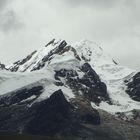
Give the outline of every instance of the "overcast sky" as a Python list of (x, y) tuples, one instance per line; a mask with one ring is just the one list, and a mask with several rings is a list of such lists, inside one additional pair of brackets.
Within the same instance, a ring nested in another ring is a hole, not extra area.
[(82, 40), (83, 39), (88, 39), (93, 41), (97, 43), (119, 63), (122, 65), (128, 66), (135, 69), (140, 69), (140, 0), (0, 0), (0, 62), (8, 64), (12, 62), (25, 56), (31, 52), (45, 45), (47, 42), (53, 38), (59, 38), (64, 39), (69, 43)]

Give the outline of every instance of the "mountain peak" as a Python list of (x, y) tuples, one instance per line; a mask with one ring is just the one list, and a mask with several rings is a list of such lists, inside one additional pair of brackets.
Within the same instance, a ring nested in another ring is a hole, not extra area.
[(25, 58), (14, 63), (6, 67), (11, 71), (15, 71), (14, 72), (18, 71), (22, 72), (27, 71), (31, 71), (43, 69), (46, 64), (46, 66), (51, 64), (51, 61), (54, 65), (54, 61), (56, 63), (59, 59), (59, 63), (63, 58), (63, 60), (67, 60), (68, 64), (71, 60), (72, 61), (75, 59), (76, 64), (78, 59), (79, 61), (84, 62), (88, 62), (95, 65), (103, 65), (103, 63), (109, 63), (114, 64), (114, 63), (110, 57), (106, 54), (105, 54), (103, 50), (100, 46), (93, 42), (88, 40), (83, 40), (74, 44), (71, 45), (66, 42), (65, 40), (59, 39), (52, 39), (50, 42), (45, 45), (45, 47), (38, 49), (40, 50), (35, 51), (29, 55)]
[(0, 69), (2, 70), (6, 70), (5, 64), (2, 64), (0, 61)]
[(65, 40), (59, 39), (52, 39), (52, 40), (48, 42), (48, 43), (44, 46), (47, 47), (50, 45), (55, 46), (55, 45), (63, 42), (67, 42)]

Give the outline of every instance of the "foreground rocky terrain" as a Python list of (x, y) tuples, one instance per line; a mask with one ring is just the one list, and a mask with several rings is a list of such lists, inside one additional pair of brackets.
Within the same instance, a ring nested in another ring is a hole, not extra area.
[(9, 133), (16, 134), (20, 134), (20, 136), (29, 135), (38, 135), (52, 137), (58, 139), (95, 140), (140, 140), (140, 99), (140, 76), (139, 72), (118, 65), (114, 60), (104, 53), (101, 47), (90, 41), (83, 41), (70, 45), (66, 41), (53, 39), (44, 47), (32, 53), (25, 58), (7, 66), (0, 64), (0, 132), (5, 134)]

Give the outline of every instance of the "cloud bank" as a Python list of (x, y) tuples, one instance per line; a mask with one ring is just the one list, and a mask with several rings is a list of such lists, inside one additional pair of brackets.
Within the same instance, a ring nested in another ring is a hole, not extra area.
[(140, 20), (139, 16), (140, 10), (140, 1), (138, 0), (85, 0), (24, 0), (0, 0), (0, 60), (4, 63), (10, 63), (25, 56), (32, 51), (39, 48), (47, 43), (50, 39), (55, 38), (61, 38), (66, 40), (71, 43), (72, 42), (79, 41), (83, 39), (88, 39), (93, 41), (97, 43), (108, 53), (121, 64), (128, 66), (132, 68), (140, 69), (140, 65), (139, 61), (140, 57), (139, 53), (140, 51)]

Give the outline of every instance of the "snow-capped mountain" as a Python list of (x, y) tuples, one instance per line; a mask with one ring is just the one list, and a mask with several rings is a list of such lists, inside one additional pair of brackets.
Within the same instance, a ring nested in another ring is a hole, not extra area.
[[(8, 113), (4, 113), (4, 115), (0, 116), (0, 123), (1, 124), (0, 130), (7, 130), (15, 129), (16, 132), (28, 132), (32, 134), (39, 134), (54, 135), (58, 134), (64, 136), (68, 136), (68, 134), (78, 133), (77, 130), (78, 128), (84, 135), (79, 137), (87, 137), (87, 130), (82, 126), (87, 124), (97, 125), (101, 124), (99, 112), (97, 111), (102, 110), (101, 112), (108, 112), (111, 116), (119, 119), (136, 120), (139, 118), (140, 102), (140, 74), (135, 70), (120, 66), (95, 43), (85, 40), (71, 45), (66, 42), (67, 41), (54, 39), (45, 46), (33, 52), (25, 58), (7, 66), (4, 66), (0, 72), (0, 113), (7, 112), (8, 109), (13, 109)], [(58, 124), (58, 120), (61, 121), (64, 123), (58, 125), (61, 128), (56, 128), (54, 122)], [(94, 133), (89, 133), (89, 138), (96, 138)], [(7, 125), (3, 124), (4, 118), (8, 117), (10, 115), (10, 119), (6, 119)], [(9, 127), (15, 120), (18, 124), (16, 125)], [(116, 139), (109, 135), (108, 139)], [(48, 121), (42, 125), (44, 120), (48, 119)], [(117, 139), (121, 139), (121, 136), (117, 135)], [(48, 106), (45, 112), (44, 110), (45, 106)], [(17, 119), (11, 117), (16, 115)], [(114, 130), (111, 134), (115, 135)], [(52, 125), (52, 127), (47, 127), (48, 125)], [(94, 128), (92, 126), (91, 130), (92, 132)], [(73, 123), (73, 127), (69, 125)], [(65, 128), (69, 126), (69, 130)], [(40, 115), (46, 116), (44, 118)], [(57, 115), (61, 118), (58, 119)], [(21, 119), (25, 120), (20, 122)], [(34, 114), (37, 117), (33, 117)]]
[[(94, 103), (92, 103), (93, 106), (108, 111), (112, 113), (128, 111), (135, 109), (140, 109), (140, 103), (133, 100), (131, 98), (125, 91), (127, 87), (124, 81), (127, 80), (131, 79), (136, 73), (136, 71), (122, 66), (117, 65), (115, 61), (104, 52), (101, 47), (97, 45), (97, 44), (90, 41), (85, 40), (71, 45), (67, 44), (64, 40), (57, 40), (53, 39), (53, 40), (49, 42), (46, 46), (36, 51), (35, 51), (29, 55), (24, 59), (16, 62), (15, 63), (8, 66), (6, 67), (12, 71), (23, 72), (29, 72), (37, 70), (47, 71), (51, 69), (54, 71), (63, 69), (70, 70), (74, 70), (79, 74), (77, 75), (82, 76), (84, 73), (79, 69), (84, 63), (88, 63), (96, 72), (100, 77), (101, 81), (103, 81), (107, 86), (108, 93), (112, 103), (111, 105), (103, 101), (101, 102), (99, 106), (94, 106)], [(72, 94), (74, 93), (69, 92)], [(51, 75), (53, 74), (48, 74)]]

